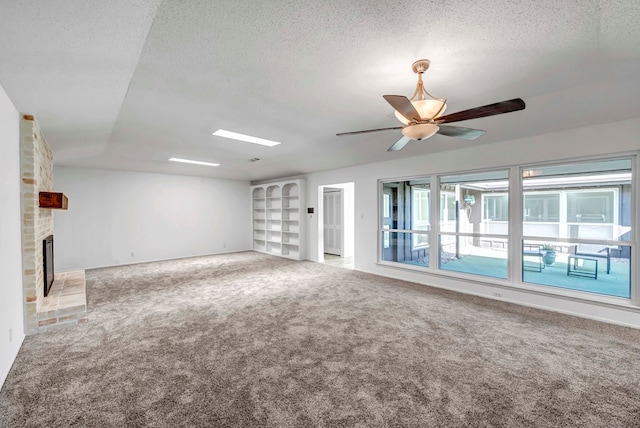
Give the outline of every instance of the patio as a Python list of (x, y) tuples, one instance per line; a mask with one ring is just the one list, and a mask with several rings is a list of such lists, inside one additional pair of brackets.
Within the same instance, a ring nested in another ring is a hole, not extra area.
[[(523, 282), (588, 292), (618, 297), (630, 298), (630, 265), (628, 259), (611, 258), (611, 269), (609, 274), (606, 273), (606, 263), (598, 263), (598, 274), (597, 279), (586, 277), (567, 275), (567, 254), (560, 254), (554, 264), (545, 266), (541, 271), (533, 270), (523, 270)], [(507, 279), (507, 261), (505, 257), (472, 255), (465, 255), (458, 259), (452, 258), (444, 258), (440, 269)], [(531, 266), (529, 261), (526, 266)]]

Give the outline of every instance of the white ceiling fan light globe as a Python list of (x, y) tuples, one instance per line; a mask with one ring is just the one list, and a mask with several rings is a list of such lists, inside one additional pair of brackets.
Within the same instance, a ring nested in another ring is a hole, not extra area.
[[(441, 116), (446, 109), (446, 105), (443, 100), (431, 99), (412, 101), (411, 102), (422, 120), (429, 120), (434, 119), (439, 112)], [(397, 111), (395, 111), (396, 118), (406, 125), (410, 124), (409, 120)]]
[(439, 126), (431, 123), (422, 123), (418, 124), (407, 126), (402, 129), (402, 133), (404, 136), (413, 140), (420, 140), (428, 138), (432, 136), (439, 130)]

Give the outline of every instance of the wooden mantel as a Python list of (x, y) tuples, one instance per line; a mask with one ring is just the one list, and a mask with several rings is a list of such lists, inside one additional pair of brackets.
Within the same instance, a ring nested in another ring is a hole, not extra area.
[(66, 210), (68, 207), (68, 199), (63, 193), (47, 192), (39, 192), (39, 207), (44, 208), (57, 209), (61, 209)]

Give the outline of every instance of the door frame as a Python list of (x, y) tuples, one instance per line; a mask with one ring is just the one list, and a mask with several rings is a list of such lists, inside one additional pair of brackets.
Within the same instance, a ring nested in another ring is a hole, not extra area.
[[(345, 235), (344, 220), (345, 214), (344, 203), (345, 205), (344, 188), (325, 187), (323, 190), (323, 203), (325, 195), (329, 193), (339, 193), (340, 203), (339, 221), (340, 227), (340, 243), (339, 247), (337, 247), (340, 257), (344, 257), (345, 249), (345, 241), (344, 243)], [(324, 220), (325, 206), (323, 205), (323, 254), (330, 254), (334, 255), (334, 253), (328, 253), (326, 250), (326, 245), (324, 242), (324, 230), (325, 232), (324, 224), (325, 224)]]
[(344, 189), (344, 199), (342, 208), (344, 212), (343, 223), (343, 237), (342, 241), (343, 249), (343, 257), (355, 257), (355, 182), (345, 182), (342, 183), (318, 185), (317, 200), (317, 242), (318, 262), (324, 264), (324, 188), (340, 188)]

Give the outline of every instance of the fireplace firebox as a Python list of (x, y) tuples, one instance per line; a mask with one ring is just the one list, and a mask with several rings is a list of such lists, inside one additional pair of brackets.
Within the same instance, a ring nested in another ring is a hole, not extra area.
[(54, 247), (53, 234), (43, 240), (43, 259), (44, 267), (43, 271), (44, 275), (44, 297), (46, 297), (54, 281)]

